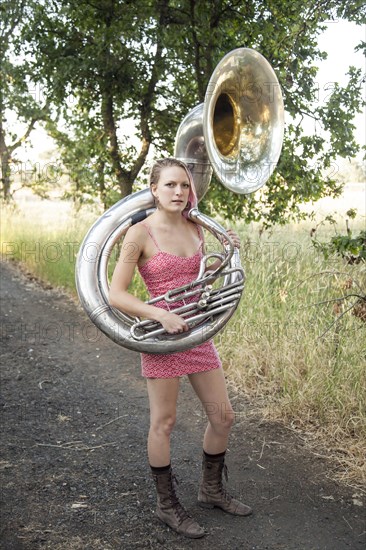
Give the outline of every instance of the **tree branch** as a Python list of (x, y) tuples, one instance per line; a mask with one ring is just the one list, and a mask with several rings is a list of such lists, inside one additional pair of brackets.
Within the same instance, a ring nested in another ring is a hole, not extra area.
[(317, 338), (319, 339), (323, 338), (325, 335), (342, 317), (356, 305), (357, 301), (356, 301), (336, 318), (334, 322), (330, 323), (332, 324)]
[(297, 288), (310, 279), (316, 277), (320, 275), (347, 275), (352, 281), (360, 290), (363, 295), (363, 291), (364, 292), (360, 284), (352, 277), (350, 275), (348, 272), (340, 271), (330, 271), (326, 270), (318, 273), (314, 273), (304, 279), (290, 289), (291, 290), (293, 290)]
[(35, 124), (36, 123), (38, 119), (36, 118), (32, 118), (23, 136), (20, 138), (8, 148), (9, 152), (11, 153), (20, 146), (21, 146), (24, 141), (28, 138), (31, 132), (34, 128)]
[(242, 0), (238, 0), (238, 1), (233, 3), (233, 4), (225, 6), (222, 10), (217, 12), (216, 15), (212, 21), (212, 25), (213, 27), (218, 26), (220, 20), (225, 13), (229, 11), (238, 15), (243, 18), (243, 13), (242, 13), (235, 8), (242, 6), (243, 4)]
[(45, 113), (49, 106), (49, 101), (46, 101), (45, 105), (42, 108), (39, 114), (32, 117), (24, 135), (20, 138), (14, 143), (8, 147), (10, 154), (16, 149), (23, 144), (29, 136), (32, 131), (33, 130), (36, 123), (37, 122), (41, 120), (45, 120), (46, 116)]
[(317, 302), (314, 303), (306, 306), (300, 307), (299, 310), (301, 310), (316, 306), (316, 305), (320, 305), (332, 303), (337, 302), (341, 302), (346, 299), (352, 297), (356, 297), (360, 300), (366, 300), (365, 296), (357, 294), (348, 294), (339, 298)]

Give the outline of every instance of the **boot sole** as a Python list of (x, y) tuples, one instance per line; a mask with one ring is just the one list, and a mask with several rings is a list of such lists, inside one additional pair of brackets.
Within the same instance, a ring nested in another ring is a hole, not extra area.
[(210, 509), (216, 508), (220, 509), (226, 513), (240, 517), (246, 517), (250, 515), (252, 515), (253, 511), (251, 510), (244, 514), (239, 514), (232, 512), (230, 512), (226, 510), (220, 506), (215, 504), (198, 501), (199, 506), (203, 508)]
[(199, 506), (203, 508), (209, 509), (213, 509), (215, 506), (214, 504), (198, 501)]
[(185, 533), (170, 525), (165, 521), (158, 516), (157, 516), (160, 522), (167, 526), (175, 532), (187, 538), (194, 539), (196, 539), (204, 537), (207, 533), (205, 532), (201, 533), (203, 534), (192, 535), (194, 534)]

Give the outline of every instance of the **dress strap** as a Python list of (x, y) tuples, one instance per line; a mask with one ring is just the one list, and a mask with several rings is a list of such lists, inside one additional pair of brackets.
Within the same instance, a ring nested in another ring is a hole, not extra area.
[(204, 239), (202, 227), (198, 224), (194, 224), (196, 225), (197, 232), (200, 240), (200, 244), (198, 248), (198, 249), (202, 247), (204, 243)]
[(155, 238), (154, 237), (149, 224), (142, 222), (141, 221), (141, 225), (146, 228), (147, 231), (150, 237), (158, 250), (161, 252), (161, 250)]

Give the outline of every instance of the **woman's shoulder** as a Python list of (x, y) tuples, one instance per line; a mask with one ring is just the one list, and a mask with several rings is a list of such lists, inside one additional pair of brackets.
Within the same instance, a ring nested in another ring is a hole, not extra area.
[(187, 220), (187, 221), (189, 225), (190, 231), (194, 234), (198, 235), (201, 240), (204, 240), (204, 236), (203, 229), (200, 225), (190, 220)]
[(140, 244), (144, 244), (146, 241), (148, 233), (146, 226), (142, 222), (138, 222), (130, 227), (126, 233), (125, 237), (125, 241), (132, 241), (137, 242)]

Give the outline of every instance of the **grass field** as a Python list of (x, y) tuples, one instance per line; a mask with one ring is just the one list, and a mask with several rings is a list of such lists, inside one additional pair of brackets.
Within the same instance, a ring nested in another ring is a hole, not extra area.
[[(231, 321), (215, 340), (232, 388), (244, 392), (254, 398), (267, 417), (280, 420), (303, 433), (313, 446), (326, 446), (339, 464), (338, 472), (347, 482), (359, 485), (366, 482), (366, 320), (354, 314), (354, 309), (347, 310), (358, 298), (345, 295), (366, 293), (366, 264), (347, 265), (341, 258), (332, 257), (326, 261), (311, 245), (310, 231), (315, 221), (277, 228), (260, 236), (259, 225), (236, 226), (242, 238), (241, 259), (247, 275), (246, 287), (239, 307)], [(25, 201), (16, 207), (3, 207), (2, 212), (2, 253), (5, 258), (22, 262), (35, 275), (53, 285), (75, 292), (74, 277), (75, 256), (85, 233), (99, 212), (85, 210), (74, 213), (70, 204), (50, 201)], [(316, 232), (319, 240), (327, 240), (336, 229), (325, 224)], [(355, 231), (365, 226), (364, 213), (351, 223)], [(338, 231), (345, 233), (344, 218), (339, 217)], [(323, 212), (318, 213), (318, 220), (330, 209), (323, 200)], [(343, 212), (356, 201), (342, 201)], [(141, 284), (137, 279), (133, 287), (141, 289)]]

